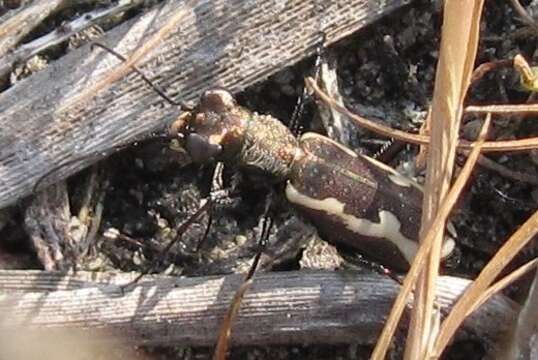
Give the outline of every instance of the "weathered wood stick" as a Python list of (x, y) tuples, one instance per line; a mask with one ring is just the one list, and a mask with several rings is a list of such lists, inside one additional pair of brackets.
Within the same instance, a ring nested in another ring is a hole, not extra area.
[(44, 2), (40, 1), (31, 3), (26, 6), (9, 12), (0, 17), (0, 22), (1, 26), (0, 31), (0, 57), (4, 57), (12, 48), (12, 47), (22, 39), (49, 15), (63, 6), (67, 2), (64, 0), (53, 0)]
[(97, 10), (82, 14), (77, 18), (68, 23), (62, 24), (62, 27), (30, 42), (21, 45), (14, 51), (8, 52), (11, 46), (15, 45), (24, 36), (53, 12), (67, 6), (76, 6), (74, 1), (69, 2), (64, 0), (59, 3), (57, 1), (35, 2), (20, 11), (7, 13), (6, 16), (13, 15), (5, 23), (0, 19), (3, 29), (5, 24), (6, 31), (0, 30), (0, 79), (9, 74), (15, 63), (23, 63), (38, 53), (67, 41), (72, 36), (86, 29), (92, 25), (118, 16), (119, 13), (124, 12), (138, 5), (142, 0), (133, 0), (116, 4), (111, 4), (109, 8)]
[[(128, 342), (133, 344), (192, 345), (213, 345), (221, 321), (242, 279), (238, 275), (193, 278), (175, 278), (159, 276), (146, 276), (130, 290), (123, 293), (120, 286), (134, 279), (135, 274), (80, 273), (69, 275), (39, 271), (2, 271), (0, 273), (0, 337), (14, 333), (22, 327), (26, 331), (38, 329), (72, 331), (77, 331), (90, 341), (95, 332), (101, 330), (110, 335), (97, 341)], [(370, 344), (375, 341), (399, 288), (393, 280), (377, 275), (346, 272), (277, 272), (258, 274), (242, 303), (240, 313), (233, 331), (233, 343), (237, 345), (308, 343), (332, 344), (337, 343)], [(467, 320), (464, 334), (475, 336), (490, 347), (503, 335), (515, 313), (516, 304), (502, 296), (496, 296)], [(441, 277), (439, 284), (439, 302), (445, 309), (460, 295), (469, 281), (452, 277)]]
[[(220, 85), (236, 92), (312, 54), (320, 38), (320, 31), (325, 31), (329, 45), (409, 2), (405, 0), (344, 0), (321, 2), (315, 0), (269, 1), (265, 0), (243, 1), (218, 0), (197, 2), (194, 8), (189, 8), (188, 1), (170, 0), (160, 7), (109, 31), (103, 41), (120, 53), (128, 55), (144, 43), (175, 14), (185, 11), (185, 15), (172, 33), (138, 65), (169, 94), (180, 100), (193, 100), (206, 88)], [(89, 45), (69, 53), (41, 72), (17, 84), (0, 95), (0, 209), (31, 193), (34, 185), (42, 176), (59, 165), (89, 154), (101, 153), (121, 143), (127, 143), (157, 128), (162, 128), (178, 115), (179, 109), (167, 105), (133, 73), (83, 101), (73, 101), (118, 65), (118, 60), (100, 49), (91, 50)], [(47, 178), (48, 183), (58, 181), (98, 160), (96, 155), (63, 167)]]

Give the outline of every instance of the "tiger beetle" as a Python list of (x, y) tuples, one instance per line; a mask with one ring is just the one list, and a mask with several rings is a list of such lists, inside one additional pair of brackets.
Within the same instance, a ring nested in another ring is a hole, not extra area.
[[(178, 139), (194, 162), (201, 163), (216, 161), (270, 176), (276, 182), (285, 182), (285, 194), (288, 201), (317, 228), (322, 238), (334, 245), (352, 249), (390, 269), (397, 271), (407, 271), (417, 251), (421, 217), (422, 191), (418, 184), (377, 160), (358, 154), (326, 137), (315, 133), (305, 133), (298, 139), (283, 123), (271, 116), (254, 113), (238, 105), (232, 95), (226, 90), (218, 88), (206, 91), (202, 94), (199, 104), (192, 110), (184, 113), (170, 126), (170, 135)], [(448, 236), (443, 245), (442, 256), (446, 257), (452, 252), (455, 242)]]
[[(180, 106), (184, 112), (169, 126), (167, 137), (177, 140), (195, 163), (219, 162), (271, 177), (274, 183), (285, 183), (285, 196), (294, 207), (315, 226), (323, 239), (338, 247), (354, 251), (388, 269), (398, 272), (407, 272), (417, 251), (422, 209), (423, 192), (420, 185), (387, 165), (370, 157), (357, 153), (326, 137), (316, 133), (305, 133), (298, 139), (289, 128), (272, 116), (258, 114), (238, 105), (231, 93), (221, 88), (209, 89), (202, 94), (198, 105), (194, 107), (172, 100), (134, 65), (132, 69), (155, 91), (169, 103)], [(453, 251), (455, 244), (453, 227), (449, 224), (441, 255), (444, 259)], [(100, 43), (93, 43), (122, 60), (126, 60), (122, 55)], [(200, 213), (210, 205), (206, 204), (180, 228), (192, 224)], [(165, 253), (175, 242), (177, 238), (166, 247)]]

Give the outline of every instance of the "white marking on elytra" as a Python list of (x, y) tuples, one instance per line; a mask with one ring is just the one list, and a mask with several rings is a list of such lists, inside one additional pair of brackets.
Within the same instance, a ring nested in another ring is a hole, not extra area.
[[(336, 199), (331, 197), (321, 200), (302, 194), (288, 181), (285, 192), (288, 200), (293, 203), (316, 210), (323, 211), (330, 215), (340, 218), (347, 228), (352, 231), (365, 236), (384, 238), (390, 241), (397, 247), (408, 262), (411, 263), (418, 249), (418, 242), (404, 236), (400, 231), (401, 224), (397, 217), (389, 211), (385, 210), (380, 210), (378, 214), (379, 218), (379, 224), (366, 219), (359, 218), (344, 212), (344, 208), (345, 204)], [(455, 242), (454, 238), (456, 234), (452, 223), (447, 223), (447, 234), (443, 242), (441, 253), (441, 257), (444, 258), (451, 254), (455, 247)], [(413, 221), (410, 217), (409, 221)]]
[(310, 197), (300, 193), (289, 181), (286, 187), (286, 195), (289, 201), (314, 210), (323, 211), (328, 214), (338, 217), (346, 227), (351, 231), (364, 236), (382, 238), (386, 239), (391, 242), (398, 248), (405, 259), (411, 263), (418, 249), (418, 243), (404, 236), (400, 231), (401, 223), (394, 214), (389, 211), (384, 210), (380, 210), (378, 214), (379, 218), (378, 223), (351, 215), (344, 212), (344, 208), (345, 204), (332, 197), (321, 200)]
[(455, 247), (455, 240), (457, 237), (457, 233), (455, 228), (452, 222), (447, 222), (446, 228), (445, 239), (444, 237), (443, 247), (441, 251), (441, 257), (443, 258), (451, 254)]

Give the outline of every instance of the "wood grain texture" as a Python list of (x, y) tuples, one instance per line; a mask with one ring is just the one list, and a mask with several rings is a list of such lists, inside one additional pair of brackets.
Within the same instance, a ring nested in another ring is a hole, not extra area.
[[(0, 337), (15, 332), (22, 326), (27, 331), (40, 329), (78, 331), (90, 341), (97, 330), (111, 335), (97, 341), (121, 342), (128, 341), (134, 344), (191, 345), (210, 345), (214, 343), (222, 318), (243, 277), (237, 275), (193, 278), (175, 278), (160, 276), (147, 276), (130, 291), (123, 293), (119, 286), (128, 283), (136, 274), (80, 273), (69, 275), (40, 271), (15, 271), (1, 270), (0, 275)], [(393, 280), (380, 275), (319, 271), (257, 273), (253, 286), (247, 292), (234, 328), (233, 341), (234, 345), (271, 344), (328, 344), (341, 343), (370, 344), (374, 342), (399, 288)], [(516, 310), (514, 303), (502, 296), (495, 296), (466, 322), (463, 338), (472, 336), (490, 346), (503, 336)], [(442, 277), (439, 282), (438, 301), (444, 309), (455, 301), (470, 281), (452, 277)]]
[[(236, 92), (312, 54), (323, 30), (327, 34), (327, 44), (335, 42), (408, 2), (404, 0), (342, 0), (327, 2), (312, 0), (272, 1), (260, 0), (245, 1), (232, 0), (197, 1), (195, 7), (187, 9), (184, 1), (172, 1), (110, 31), (102, 41), (121, 53), (127, 54), (147, 42), (155, 31), (164, 25), (169, 17), (181, 10), (187, 12), (178, 28), (143, 60), (140, 67), (166, 91), (180, 101), (197, 99), (201, 91), (209, 87), (222, 86)], [(97, 82), (118, 65), (118, 60), (100, 50), (85, 46), (70, 53), (53, 63), (45, 70), (19, 83), (0, 95), (0, 209), (29, 194), (37, 180), (58, 165), (86, 156), (84, 160), (64, 166), (47, 178), (47, 182), (56, 182), (98, 160), (86, 155), (104, 152), (117, 144), (130, 142), (157, 128), (162, 128), (178, 115), (179, 110), (166, 104), (146, 86), (136, 74), (130, 74), (92, 97), (73, 103), (73, 99)]]

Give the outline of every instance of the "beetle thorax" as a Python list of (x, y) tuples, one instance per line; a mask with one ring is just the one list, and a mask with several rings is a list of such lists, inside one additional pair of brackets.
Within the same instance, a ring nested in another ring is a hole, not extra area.
[(296, 158), (300, 157), (303, 152), (300, 148), (297, 140), (286, 126), (276, 119), (267, 115), (252, 114), (252, 119), (248, 122), (248, 126), (244, 135), (244, 141), (239, 158), (238, 158), (240, 165), (262, 171), (270, 175), (279, 180), (284, 180), (289, 176), (291, 165)]
[(234, 163), (245, 168), (263, 172), (279, 180), (287, 179), (290, 167), (295, 158), (302, 153), (297, 140), (286, 126), (273, 117), (250, 112), (237, 104), (230, 93), (222, 89), (213, 89), (205, 92), (201, 97), (200, 104), (193, 113), (189, 114), (184, 127), (185, 147), (194, 162), (202, 163), (214, 160)]

